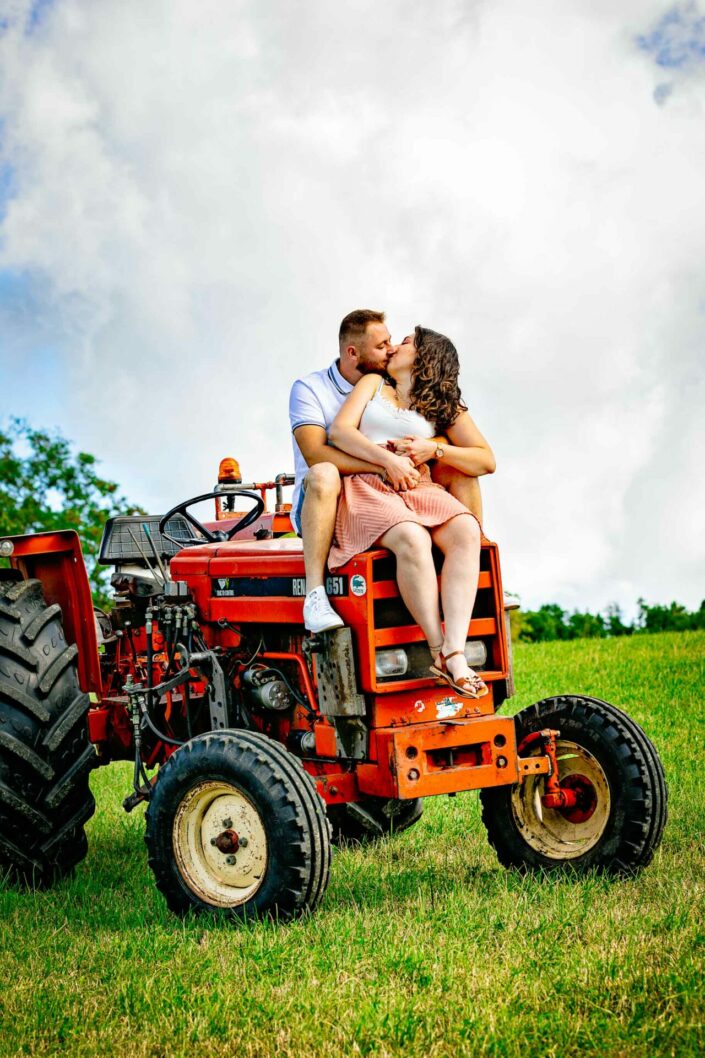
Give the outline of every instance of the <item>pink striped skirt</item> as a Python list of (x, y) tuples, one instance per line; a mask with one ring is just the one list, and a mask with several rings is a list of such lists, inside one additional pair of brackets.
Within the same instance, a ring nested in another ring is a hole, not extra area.
[(459, 515), (472, 515), (465, 506), (442, 487), (432, 482), (427, 464), (418, 467), (421, 473), (421, 482), (416, 488), (397, 493), (376, 474), (370, 473), (347, 475), (342, 478), (342, 488), (338, 505), (333, 544), (328, 559), (329, 570), (338, 569), (357, 554), (369, 548), (390, 529), (399, 523), (411, 521), (429, 528), (441, 525)]

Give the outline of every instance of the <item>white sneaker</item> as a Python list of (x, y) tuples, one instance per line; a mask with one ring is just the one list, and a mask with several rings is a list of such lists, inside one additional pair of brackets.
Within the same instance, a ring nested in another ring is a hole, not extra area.
[(307, 630), (313, 633), (318, 633), (345, 626), (344, 622), (333, 609), (323, 586), (319, 586), (307, 594), (304, 603), (303, 611), (304, 623)]

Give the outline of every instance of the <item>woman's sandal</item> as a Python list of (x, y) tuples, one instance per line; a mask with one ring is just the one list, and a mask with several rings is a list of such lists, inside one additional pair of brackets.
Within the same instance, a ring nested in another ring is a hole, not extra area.
[(437, 678), (439, 682), (444, 682), (451, 686), (454, 690), (462, 696), (474, 699), (480, 698), (488, 693), (488, 688), (479, 675), (474, 672), (472, 676), (462, 677), (456, 681), (448, 669), (446, 664), (449, 659), (455, 656), (464, 655), (464, 651), (460, 650), (445, 655), (439, 650), (438, 655), (440, 667), (436, 664), (430, 666), (430, 670)]

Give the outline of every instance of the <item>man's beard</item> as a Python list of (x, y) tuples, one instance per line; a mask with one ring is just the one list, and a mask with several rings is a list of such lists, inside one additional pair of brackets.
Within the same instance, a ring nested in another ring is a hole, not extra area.
[(374, 363), (364, 357), (364, 354), (360, 354), (356, 367), (359, 373), (363, 375), (370, 373), (386, 374), (387, 364), (391, 358), (391, 354), (381, 363)]

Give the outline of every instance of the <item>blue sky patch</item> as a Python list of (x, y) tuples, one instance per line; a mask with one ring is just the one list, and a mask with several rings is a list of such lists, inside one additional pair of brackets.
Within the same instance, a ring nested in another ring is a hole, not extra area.
[[(57, 0), (34, 0), (25, 19), (23, 28), (27, 34), (31, 34), (40, 28), (44, 22), (47, 14), (50, 9), (55, 6)], [(18, 16), (15, 14), (0, 15), (0, 36), (14, 25), (18, 24)]]
[[(52, 427), (56, 424), (70, 398), (68, 388), (65, 358), (59, 349), (38, 339), (35, 343), (23, 343), (12, 350), (13, 365), (10, 372), (8, 360), (3, 374), (7, 377), (3, 387), (3, 415), (10, 414), (29, 419), (35, 424)], [(0, 354), (0, 368), (4, 365)], [(65, 428), (70, 428), (70, 422)]]
[(637, 37), (636, 42), (640, 48), (652, 55), (657, 65), (665, 69), (678, 70), (694, 66), (705, 62), (705, 16), (701, 15), (695, 2), (677, 5), (663, 16), (649, 33)]
[(27, 24), (27, 31), (31, 33), (41, 25), (44, 20), (49, 9), (54, 6), (56, 0), (34, 0), (30, 12)]
[(29, 288), (27, 277), (15, 270), (5, 269), (0, 269), (0, 305), (6, 305), (17, 301), (28, 302), (29, 292)]
[(2, 393), (2, 412), (24, 416), (44, 425), (53, 423), (57, 416), (57, 407), (61, 408), (67, 400), (65, 358), (61, 337), (57, 338), (57, 322), (47, 311), (46, 281), (18, 269), (0, 269), (0, 376), (3, 380)]
[(0, 222), (3, 220), (7, 211), (7, 202), (13, 195), (15, 191), (15, 179), (13, 167), (8, 164), (0, 161)]
[(654, 88), (653, 96), (655, 101), (659, 106), (663, 106), (671, 95), (673, 90), (673, 83), (661, 83)]

